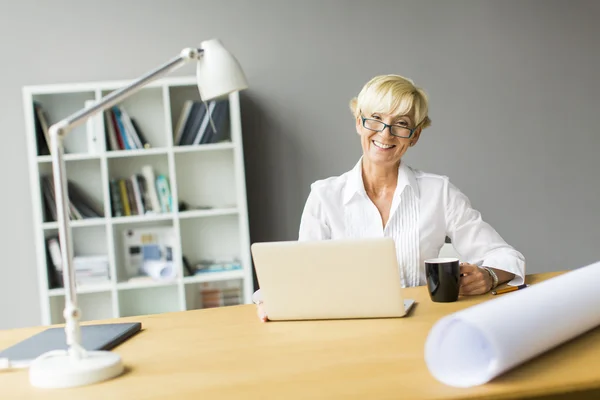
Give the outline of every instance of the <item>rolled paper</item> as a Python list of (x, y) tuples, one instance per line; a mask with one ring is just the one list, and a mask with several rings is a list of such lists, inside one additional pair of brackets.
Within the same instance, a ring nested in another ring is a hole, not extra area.
[(142, 268), (145, 273), (149, 276), (155, 280), (170, 280), (176, 277), (175, 269), (172, 262), (168, 261), (145, 261)]
[(600, 291), (597, 286), (600, 281), (600, 261), (571, 271), (531, 286), (524, 290), (515, 291), (446, 316), (436, 322), (428, 334), (425, 345), (425, 362), (433, 377), (444, 384), (455, 387), (472, 387), (487, 383), (496, 377), (543, 353), (600, 325)]

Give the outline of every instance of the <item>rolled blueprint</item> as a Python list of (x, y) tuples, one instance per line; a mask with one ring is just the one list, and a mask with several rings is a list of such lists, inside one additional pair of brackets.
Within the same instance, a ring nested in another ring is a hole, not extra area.
[(156, 280), (170, 280), (176, 277), (176, 271), (174, 267), (173, 262), (167, 261), (159, 261), (149, 260), (145, 261), (142, 267), (143, 271), (149, 276)]
[(600, 325), (600, 261), (588, 266), (579, 268), (521, 290), (504, 294), (499, 297), (446, 316), (435, 323), (426, 340), (425, 349), (425, 359), (427, 367), (434, 378), (445, 384), (456, 387), (471, 387), (486, 383), (507, 371), (555, 347)]

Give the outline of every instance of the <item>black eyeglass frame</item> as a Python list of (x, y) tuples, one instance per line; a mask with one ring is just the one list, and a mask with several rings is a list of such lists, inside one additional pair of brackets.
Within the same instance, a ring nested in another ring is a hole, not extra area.
[[(367, 118), (362, 115), (361, 114), (362, 125), (363, 127), (372, 131), (379, 132), (383, 132), (386, 128), (390, 127), (389, 131), (391, 135), (396, 137), (403, 138), (411, 138), (417, 128), (401, 127), (397, 125), (389, 125), (380, 120), (369, 118)], [(379, 123), (383, 125), (383, 128), (379, 130), (366, 127), (364, 122), (368, 120), (373, 121)], [(403, 136), (397, 135), (393, 133), (392, 128), (395, 126), (404, 129), (408, 130), (410, 132), (409, 136)]]

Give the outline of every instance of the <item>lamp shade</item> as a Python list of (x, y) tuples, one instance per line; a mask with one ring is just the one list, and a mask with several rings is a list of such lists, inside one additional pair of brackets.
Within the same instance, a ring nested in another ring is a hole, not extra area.
[(246, 78), (238, 61), (230, 52), (226, 50), (218, 39), (210, 39), (212, 40), (203, 41), (200, 46), (203, 52), (197, 64), (197, 83), (201, 98), (205, 101), (226, 95), (232, 92), (244, 90), (248, 87)]

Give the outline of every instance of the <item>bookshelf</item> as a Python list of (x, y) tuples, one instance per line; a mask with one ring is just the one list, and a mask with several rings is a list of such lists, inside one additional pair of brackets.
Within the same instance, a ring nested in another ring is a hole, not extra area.
[[(77, 187), (95, 207), (96, 213), (84, 215), (82, 206), (73, 203), (81, 216), (71, 215), (74, 257), (84, 259), (84, 270), (92, 257), (100, 257), (107, 274), (98, 281), (78, 280), (77, 293), (83, 321), (249, 303), (253, 289), (239, 96), (236, 92), (220, 100), (228, 106), (226, 117), (222, 118), (218, 139), (201, 144), (180, 144), (178, 133), (185, 124), (184, 115), (191, 102), (200, 101), (194, 77), (169, 77), (155, 81), (118, 105), (136, 123), (135, 127), (149, 146), (133, 149), (114, 148), (117, 124), (111, 128), (111, 113), (102, 114), (75, 128), (65, 139), (65, 161), (68, 181)], [(44, 121), (48, 126), (84, 107), (87, 101), (95, 100), (126, 85), (126, 81), (95, 82), (25, 86), (23, 92), (34, 225), (38, 282), (43, 324), (63, 323), (64, 289), (53, 279), (60, 274), (53, 260), (50, 242), (58, 235), (58, 226), (53, 215), (42, 177), (52, 175), (51, 155), (44, 149)], [(170, 244), (166, 253), (171, 273), (149, 277), (143, 273), (132, 274), (130, 260), (133, 256), (125, 240), (131, 232), (160, 230), (168, 228)], [(170, 209), (152, 209), (147, 187), (156, 189), (156, 181), (137, 180), (139, 197), (128, 197), (131, 192), (112, 192), (111, 183), (141, 175), (144, 168), (166, 179)], [(137, 214), (120, 212), (126, 198), (140, 208)], [(39, 105), (44, 114), (40, 114), (33, 104)]]

